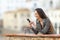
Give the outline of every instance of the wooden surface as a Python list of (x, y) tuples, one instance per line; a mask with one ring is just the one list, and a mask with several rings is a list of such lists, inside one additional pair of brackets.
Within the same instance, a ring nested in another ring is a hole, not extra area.
[(32, 34), (6, 34), (2, 36), (8, 37), (8, 40), (60, 40), (60, 35), (52, 34), (46, 34), (48, 35), (44, 34), (36, 34), (38, 35)]
[(37, 36), (44, 37), (60, 37), (60, 35), (54, 34), (36, 34), (38, 35), (34, 34), (6, 34), (2, 36), (13, 37), (39, 37)]

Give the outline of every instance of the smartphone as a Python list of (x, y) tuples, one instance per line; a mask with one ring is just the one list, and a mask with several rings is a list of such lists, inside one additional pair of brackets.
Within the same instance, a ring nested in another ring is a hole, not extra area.
[(31, 21), (28, 19), (27, 20), (30, 24)]

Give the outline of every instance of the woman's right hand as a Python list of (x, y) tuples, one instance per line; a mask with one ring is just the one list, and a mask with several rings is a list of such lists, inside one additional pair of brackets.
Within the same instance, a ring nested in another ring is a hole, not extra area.
[(30, 29), (31, 28), (34, 26), (35, 26), (37, 25), (33, 22), (30, 22), (29, 25)]

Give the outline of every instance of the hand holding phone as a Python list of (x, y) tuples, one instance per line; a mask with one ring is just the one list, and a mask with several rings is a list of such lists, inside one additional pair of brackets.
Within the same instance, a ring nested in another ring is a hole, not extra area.
[(28, 19), (27, 20), (30, 24), (31, 21)]
[(30, 27), (36, 27), (36, 25), (33, 21), (32, 23), (28, 18), (27, 20), (29, 23)]

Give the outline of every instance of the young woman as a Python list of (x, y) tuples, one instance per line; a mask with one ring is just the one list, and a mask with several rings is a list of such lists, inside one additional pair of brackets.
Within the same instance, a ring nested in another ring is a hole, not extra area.
[[(40, 8), (35, 9), (36, 24), (34, 22), (31, 22), (29, 23), (30, 27), (35, 34), (38, 34), (39, 32), (43, 34), (53, 34), (54, 33), (54, 30), (53, 27), (48, 17), (46, 15), (43, 10)], [(34, 27), (32, 25), (34, 25)], [(34, 28), (35, 27), (35, 28)]]

